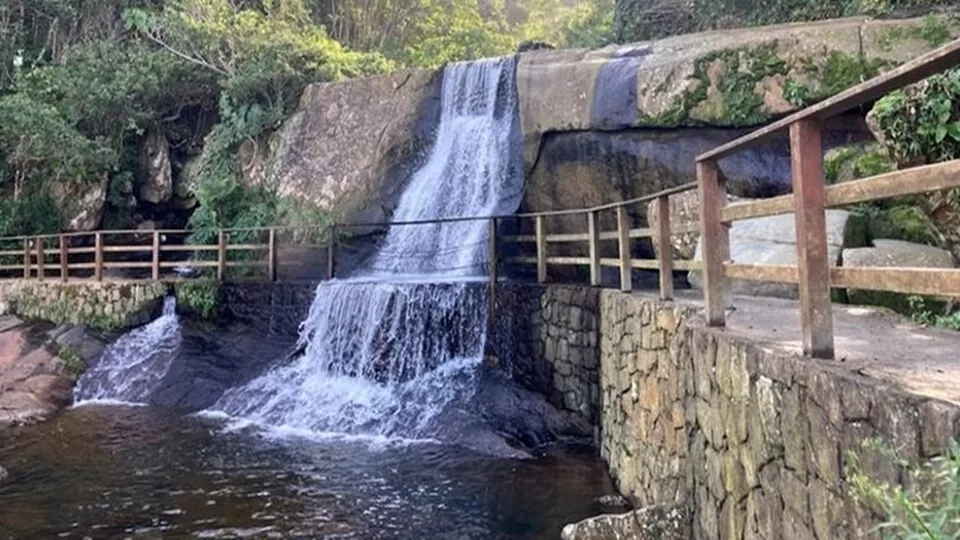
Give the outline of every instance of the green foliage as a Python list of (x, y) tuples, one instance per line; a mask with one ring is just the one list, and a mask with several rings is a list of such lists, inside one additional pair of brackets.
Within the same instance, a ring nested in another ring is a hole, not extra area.
[(928, 78), (920, 84), (892, 92), (878, 101), (871, 112), (886, 139), (886, 143), (896, 161), (901, 165), (907, 166), (951, 160), (960, 156), (960, 70), (955, 69)]
[(50, 234), (59, 231), (62, 225), (62, 219), (56, 205), (48, 193), (32, 193), (17, 199), (11, 197), (0, 197), (0, 237), (8, 236)]
[(84, 360), (77, 351), (70, 347), (64, 346), (59, 349), (57, 355), (64, 364), (64, 368), (67, 375), (75, 380), (87, 370), (88, 366)]
[(852, 451), (848, 456), (848, 474), (850, 489), (857, 501), (882, 513), (886, 520), (878, 529), (886, 540), (943, 540), (960, 536), (960, 448), (955, 441), (950, 441), (948, 454), (922, 464), (911, 463), (903, 458), (896, 450), (877, 440), (869, 439), (863, 443), (863, 451), (883, 458), (905, 473), (906, 481), (904, 486), (873, 480), (864, 470), (860, 457)]
[(930, 13), (924, 17), (922, 26), (896, 26), (888, 30), (881, 40), (881, 45), (888, 50), (893, 49), (897, 44), (910, 39), (920, 39), (925, 41), (932, 47), (940, 47), (950, 40), (950, 20), (947, 16)]
[(907, 300), (909, 305), (910, 315), (914, 321), (927, 326), (943, 328), (956, 331), (960, 331), (960, 312), (944, 313), (942, 309), (943, 302), (936, 301), (920, 296), (909, 296)]
[(212, 279), (182, 282), (176, 286), (176, 296), (181, 306), (185, 309), (196, 314), (204, 320), (214, 320), (218, 316), (221, 303), (221, 294), (219, 281)]
[[(615, 21), (616, 37), (619, 42), (639, 41), (711, 29), (744, 27), (793, 22), (813, 21), (858, 15), (885, 16), (926, 12), (939, 8), (948, 8), (954, 4), (951, 0), (781, 0), (774, 2), (763, 0), (747, 0), (735, 2), (719, 2), (715, 0), (692, 0), (688, 2), (665, 2), (649, 0), (617, 0)], [(943, 38), (942, 30), (934, 22), (923, 31), (922, 36), (932, 42)]]

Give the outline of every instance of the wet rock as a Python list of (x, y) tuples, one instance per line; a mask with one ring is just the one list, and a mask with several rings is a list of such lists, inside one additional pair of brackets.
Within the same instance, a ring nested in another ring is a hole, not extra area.
[(565, 526), (561, 534), (562, 540), (606, 540), (619, 538), (637, 540), (687, 540), (692, 537), (692, 524), (690, 510), (684, 506), (656, 506), (617, 515), (603, 515)]
[(174, 185), (174, 203), (177, 208), (189, 210), (195, 208), (197, 204), (196, 190), (199, 180), (199, 175), (201, 167), (201, 160), (200, 156), (194, 156), (187, 160), (183, 165), (179, 173), (176, 177)]
[(8, 470), (1, 466), (0, 467), (0, 485), (8, 479), (10, 475), (8, 471)]
[(149, 133), (143, 144), (141, 155), (141, 168), (143, 172), (140, 182), (138, 193), (139, 200), (153, 204), (165, 203), (170, 200), (173, 194), (173, 182), (170, 157), (170, 148), (169, 143), (162, 131), (156, 130)]

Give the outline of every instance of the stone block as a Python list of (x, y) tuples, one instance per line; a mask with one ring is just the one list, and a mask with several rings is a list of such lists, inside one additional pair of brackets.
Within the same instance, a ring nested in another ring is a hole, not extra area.
[(795, 387), (786, 391), (783, 395), (783, 413), (781, 417), (781, 429), (784, 439), (784, 460), (786, 467), (805, 477), (806, 461), (805, 455), (809, 424), (804, 412), (799, 389)]
[(799, 477), (794, 473), (788, 470), (781, 470), (780, 486), (781, 490), (780, 494), (786, 510), (793, 513), (798, 516), (808, 516), (809, 514), (807, 487), (805, 478)]
[(920, 446), (921, 457), (928, 458), (944, 455), (948, 452), (948, 443), (951, 438), (955, 438), (960, 434), (955, 427), (960, 420), (960, 409), (953, 405), (933, 400), (928, 400), (921, 405), (920, 410), (921, 429)]
[(830, 489), (839, 493), (841, 476), (840, 463), (840, 434), (838, 429), (830, 423), (826, 412), (808, 398), (806, 405), (806, 412), (810, 422), (808, 443), (806, 448), (807, 456), (808, 470), (816, 475)]

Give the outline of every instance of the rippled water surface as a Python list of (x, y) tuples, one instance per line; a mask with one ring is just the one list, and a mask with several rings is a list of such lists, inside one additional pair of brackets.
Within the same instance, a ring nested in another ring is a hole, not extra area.
[(558, 450), (533, 461), (495, 459), (436, 444), (269, 436), (247, 430), (229, 430), (217, 419), (181, 416), (157, 408), (91, 405), (70, 410), (50, 423), (0, 434), (0, 465), (8, 469), (11, 477), (0, 484), (0, 538), (264, 538), (557, 539), (563, 525), (599, 512), (595, 498), (610, 492), (611, 485), (591, 450)]

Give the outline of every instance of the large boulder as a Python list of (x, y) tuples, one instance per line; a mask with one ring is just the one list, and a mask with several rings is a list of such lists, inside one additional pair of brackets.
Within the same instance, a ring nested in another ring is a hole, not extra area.
[(164, 133), (159, 130), (154, 130), (148, 134), (142, 146), (141, 153), (141, 175), (138, 192), (138, 200), (154, 204), (160, 204), (169, 201), (172, 197), (174, 188), (170, 157), (170, 145)]
[(81, 327), (58, 327), (46, 333), (40, 326), (27, 324), (13, 316), (0, 316), (0, 430), (11, 425), (37, 422), (47, 418), (72, 402), (72, 387), (73, 379), (86, 363), (97, 357), (103, 350), (104, 344), (91, 336)]
[(54, 202), (64, 220), (64, 227), (69, 231), (90, 231), (99, 227), (104, 211), (108, 186), (108, 178), (104, 176), (98, 180), (91, 182), (61, 181), (51, 183), (51, 195)]
[[(955, 264), (954, 258), (949, 251), (932, 246), (891, 239), (876, 239), (871, 247), (864, 247), (844, 249), (842, 253), (842, 266), (854, 268), (885, 267), (914, 268), (954, 268)], [(902, 312), (910, 308), (907, 295), (878, 291), (847, 289), (847, 296), (850, 303), (857, 304), (887, 306)]]
[[(735, 264), (797, 265), (797, 252), (794, 213), (781, 215), (737, 221), (730, 227), (730, 258)], [(862, 220), (856, 215), (844, 210), (826, 210), (827, 245), (828, 257), (834, 267), (840, 264), (841, 253), (845, 248), (865, 246), (868, 242)], [(729, 291), (733, 294), (757, 296), (767, 296), (797, 299), (799, 295), (797, 285), (756, 281), (731, 280)], [(702, 289), (702, 277), (700, 272), (690, 272), (689, 281), (694, 288)], [(702, 238), (698, 243), (694, 259), (702, 260)]]
[(621, 514), (607, 514), (587, 519), (577, 523), (568, 525), (562, 531), (561, 536), (562, 540), (599, 540), (620, 539), (643, 540), (686, 540), (692, 537), (692, 516), (687, 506), (659, 506), (645, 508)]
[[(310, 203), (314, 208), (335, 213), (339, 220), (352, 221), (361, 216), (373, 216), (382, 219), (391, 212), (405, 180), (416, 164), (416, 159), (430, 143), (438, 120), (440, 80), (439, 72), (426, 70), (403, 70), (388, 75), (351, 80), (345, 83), (327, 83), (311, 85), (304, 91), (297, 111), (284, 123), (267, 144), (258, 142), (259, 154), (248, 149), (247, 153), (252, 156), (244, 168), (247, 181), (253, 183), (265, 182), (284, 196)], [(257, 166), (253, 158), (270, 152), (264, 166)]]

